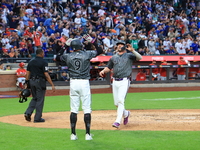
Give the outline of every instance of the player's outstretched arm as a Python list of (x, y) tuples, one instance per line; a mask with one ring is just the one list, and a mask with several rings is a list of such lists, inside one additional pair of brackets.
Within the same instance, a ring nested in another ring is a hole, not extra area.
[(98, 45), (96, 42), (96, 40), (93, 44), (95, 47), (97, 52), (97, 56), (103, 53), (103, 49), (99, 46)]
[(136, 51), (135, 50), (132, 46), (131, 44), (127, 44), (127, 49), (133, 53), (136, 57), (137, 62), (138, 61), (142, 59), (142, 56)]
[(106, 73), (110, 72), (110, 69), (108, 67), (105, 67), (101, 72), (100, 70), (99, 74), (102, 78)]

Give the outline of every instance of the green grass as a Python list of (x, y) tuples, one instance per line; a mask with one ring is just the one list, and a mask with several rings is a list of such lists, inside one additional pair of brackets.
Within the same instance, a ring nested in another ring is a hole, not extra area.
[[(130, 131), (114, 130), (110, 131), (96, 130), (90, 130), (94, 135), (94, 140), (90, 141), (84, 141), (85, 130), (76, 129), (79, 139), (76, 141), (69, 141), (70, 129), (60, 129), (42, 128), (26, 127), (4, 123), (0, 123), (0, 149), (5, 150), (76, 150), (200, 150), (200, 131)], [(129, 109), (200, 109), (200, 91), (184, 91), (182, 92), (164, 92), (142, 93), (128, 93), (126, 101), (126, 108)], [(13, 98), (9, 99), (0, 99), (0, 116), (4, 116), (18, 114), (23, 114), (28, 105), (29, 99), (28, 102), (22, 104), (18, 102), (18, 98)], [(45, 101), (44, 112), (48, 112), (69, 111), (69, 96), (52, 96), (50, 97), (46, 97)], [(112, 94), (92, 94), (92, 110), (116, 110), (116, 108), (113, 104)]]

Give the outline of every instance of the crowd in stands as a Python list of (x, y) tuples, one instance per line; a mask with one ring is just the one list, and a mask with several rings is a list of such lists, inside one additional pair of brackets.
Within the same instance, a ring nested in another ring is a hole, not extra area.
[(117, 40), (123, 40), (130, 44), (142, 55), (168, 55), (172, 54), (183, 55), (200, 55), (200, 19), (199, 0), (15, 0), (12, 2), (9, 0), (2, 0), (0, 6), (0, 54), (2, 58), (27, 58), (31, 57), (35, 54), (35, 50), (40, 47), (45, 51), (46, 57), (52, 56), (58, 53), (61, 48), (65, 49), (67, 53), (70, 52), (70, 47), (66, 45), (66, 41), (70, 38), (79, 38), (83, 43), (86, 49), (95, 49), (91, 43), (87, 43), (82, 37), (86, 34), (90, 34), (91, 37), (97, 40), (98, 44), (103, 47), (105, 56), (109, 56), (115, 54), (115, 44)]

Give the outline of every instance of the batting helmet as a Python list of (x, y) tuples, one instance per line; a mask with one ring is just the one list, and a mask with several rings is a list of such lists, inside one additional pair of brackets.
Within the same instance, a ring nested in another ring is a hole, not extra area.
[(125, 41), (122, 40), (118, 40), (116, 44), (116, 45), (121, 44), (126, 45)]
[(81, 50), (83, 46), (82, 45), (81, 41), (78, 39), (74, 39), (76, 40), (71, 41), (70, 46), (72, 49), (73, 50)]
[(31, 94), (30, 90), (28, 89), (24, 89), (20, 92), (19, 96), (20, 96), (19, 102), (22, 103), (27, 101), (27, 96), (28, 98)]
[(24, 67), (25, 65), (25, 63), (21, 62), (20, 64), (19, 62), (19, 67)]

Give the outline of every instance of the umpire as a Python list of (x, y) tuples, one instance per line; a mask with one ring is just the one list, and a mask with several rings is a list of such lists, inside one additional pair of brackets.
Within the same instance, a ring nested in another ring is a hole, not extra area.
[(45, 119), (42, 118), (42, 114), (44, 103), (45, 94), (46, 90), (46, 81), (47, 81), (51, 84), (53, 92), (55, 91), (55, 88), (53, 83), (48, 73), (48, 63), (43, 59), (44, 55), (44, 51), (40, 48), (39, 47), (36, 51), (36, 57), (30, 60), (27, 67), (27, 72), (26, 79), (27, 87), (31, 89), (32, 96), (32, 100), (31, 100), (27, 109), (25, 112), (25, 118), (27, 121), (31, 121), (31, 116), (34, 110), (36, 110), (36, 112), (34, 118), (34, 123), (43, 122), (45, 122)]

